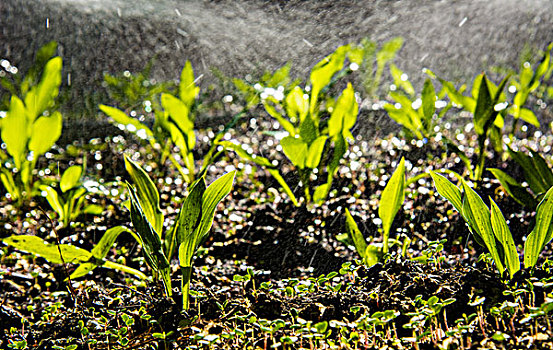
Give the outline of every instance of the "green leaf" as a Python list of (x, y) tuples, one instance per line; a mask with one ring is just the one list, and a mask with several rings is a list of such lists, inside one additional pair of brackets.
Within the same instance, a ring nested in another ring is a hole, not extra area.
[(216, 207), (219, 203), (222, 200), (229, 194), (232, 188), (236, 171), (232, 171), (220, 177), (207, 187), (203, 195), (201, 217), (201, 221), (197, 229), (199, 230), (199, 240), (202, 241), (205, 237), (212, 225)]
[(549, 167), (545, 159), (537, 152), (530, 150), (532, 156), (532, 160), (534, 167), (537, 171), (545, 186), (545, 189), (548, 190), (553, 184), (553, 171)]
[(383, 250), (384, 255), (388, 252), (388, 240), (391, 227), (394, 219), (397, 213), (403, 204), (405, 197), (405, 161), (403, 156), (395, 171), (389, 180), (381, 195), (378, 211), (379, 216), (382, 222), (384, 232), (383, 241), (384, 245)]
[(500, 272), (504, 271), (503, 260), (498, 249), (495, 236), (493, 232), (490, 216), (490, 211), (479, 195), (463, 181), (463, 187), (465, 194), (463, 205), (463, 216), (468, 223), (478, 243), (483, 242), (490, 253)]
[(180, 98), (189, 109), (193, 104), (198, 94), (199, 94), (200, 88), (195, 86), (195, 82), (194, 73), (190, 61), (186, 61), (185, 65), (181, 73), (179, 87), (179, 94)]
[(553, 187), (549, 189), (537, 208), (536, 221), (535, 227), (529, 235), (525, 243), (524, 250), (524, 266), (527, 268), (533, 268), (536, 264), (540, 254), (543, 250), (546, 244), (550, 242), (553, 237), (553, 227), (552, 223), (553, 213)]
[(518, 116), (523, 120), (528, 123), (537, 127), (540, 127), (540, 123), (533, 111), (529, 109), (525, 108), (520, 108)]
[(462, 206), (463, 208), (461, 193), (460, 189), (452, 183), (446, 178), (435, 171), (431, 171), (430, 174), (433, 180), (438, 193), (450, 202), (458, 212), (462, 214)]
[(549, 188), (545, 180), (541, 175), (539, 170), (536, 168), (536, 164), (532, 157), (528, 156), (523, 153), (519, 151), (518, 152), (514, 151), (509, 147), (507, 145), (507, 150), (510, 156), (522, 167), (526, 181), (527, 181), (530, 187), (535, 194), (542, 193), (546, 192)]
[(356, 249), (361, 258), (364, 259), (365, 257), (365, 253), (367, 246), (366, 240), (363, 236), (351, 214), (346, 207), (345, 214), (346, 212), (346, 229), (350, 238), (354, 243)]
[(296, 136), (296, 130), (293, 124), (284, 117), (278, 112), (277, 111), (274, 106), (269, 103), (270, 99), (266, 99), (268, 100), (263, 101), (263, 104), (267, 113), (277, 120), (282, 127), (292, 136)]
[(153, 138), (153, 132), (145, 125), (141, 123), (136, 119), (130, 117), (122, 111), (116, 108), (105, 105), (100, 105), (99, 107), (101, 111), (105, 113), (109, 117), (113, 119), (117, 123), (125, 126), (129, 125), (133, 125), (136, 129), (135, 133), (143, 129), (148, 137), (149, 138)]
[(142, 273), (136, 270), (126, 267), (123, 269), (120, 264), (112, 263), (104, 260), (110, 249), (112, 249), (115, 242), (119, 235), (124, 232), (130, 233), (141, 244), (143, 243), (137, 235), (127, 228), (122, 226), (116, 226), (106, 231), (98, 243), (94, 247), (91, 252), (92, 262), (83, 263), (71, 274), (70, 278), (78, 278), (84, 276), (89, 272), (93, 270), (99, 265), (109, 268), (115, 268), (115, 269), (134, 274), (140, 278), (146, 279), (146, 276)]
[(69, 167), (63, 174), (60, 181), (60, 187), (61, 191), (65, 193), (69, 190), (78, 186), (82, 173), (82, 167), (75, 165)]
[[(13, 235), (2, 240), (5, 243), (14, 247), (19, 250), (25, 251), (41, 257), (54, 264), (62, 264), (64, 260), (67, 263), (78, 263), (86, 261), (90, 258), (91, 253), (85, 250), (69, 244), (59, 244), (59, 250), (57, 244), (48, 243), (41, 238), (31, 235)], [(63, 261), (60, 255), (60, 249), (63, 256)]]
[(61, 82), (61, 77), (62, 61), (61, 57), (54, 57), (48, 61), (44, 68), (44, 69), (40, 83), (32, 88), (25, 96), (25, 103), (28, 113), (29, 121), (33, 122), (35, 118), (44, 112), (53, 102), (54, 98), (58, 95)]
[(43, 116), (39, 118), (34, 122), (28, 147), (30, 151), (34, 152), (36, 156), (46, 153), (55, 143), (61, 135), (63, 121), (60, 113), (56, 111), (50, 116)]
[(356, 121), (358, 113), (358, 105), (355, 98), (355, 93), (352, 86), (349, 82), (347, 88), (343, 91), (336, 104), (328, 121), (328, 133), (330, 137), (332, 137), (344, 131), (350, 132), (349, 131), (354, 125)]
[(161, 96), (161, 104), (165, 111), (169, 114), (171, 118), (176, 124), (182, 133), (185, 133), (191, 130), (193, 130), (194, 126), (193, 122), (189, 118), (189, 108), (179, 99), (172, 95), (164, 92)]
[(300, 169), (305, 168), (306, 158), (307, 158), (308, 146), (302, 139), (290, 136), (286, 136), (280, 141), (284, 154), (289, 158), (293, 165)]
[(436, 96), (434, 87), (430, 79), (426, 79), (423, 87), (422, 94), (421, 99), (422, 97), (422, 114), (428, 128), (429, 125), (435, 112), (435, 108)]
[(130, 198), (131, 210), (131, 220), (141, 242), (145, 254), (146, 260), (152, 269), (157, 272), (163, 274), (163, 270), (169, 269), (169, 263), (164, 253), (160, 235), (156, 233), (144, 212), (138, 197), (133, 187), (129, 184), (127, 185)]
[(513, 178), (501, 170), (494, 168), (487, 168), (499, 181), (505, 192), (521, 205), (526, 206), (532, 209), (536, 207), (537, 203), (533, 196), (528, 192), (528, 190), (521, 185)]
[(295, 206), (299, 208), (300, 204), (295, 196), (293, 192), (280, 173), (277, 169), (268, 169), (268, 171), (275, 179), (278, 182)]
[(294, 118), (301, 123), (307, 116), (309, 112), (309, 102), (307, 98), (305, 98), (306, 94), (300, 87), (297, 86), (289, 92), (285, 99), (285, 103), (286, 109), (287, 114), (290, 119)]
[(155, 232), (161, 237), (164, 219), (164, 217), (159, 205), (159, 195), (156, 186), (146, 172), (136, 163), (131, 160), (125, 155), (125, 167), (133, 182), (137, 190), (137, 199), (139, 200), (141, 209), (142, 209), (147, 220), (152, 226)]
[(26, 159), (27, 142), (30, 135), (28, 131), (29, 127), (27, 119), (27, 112), (23, 103), (17, 96), (11, 96), (10, 107), (5, 118), (2, 121), (2, 125), (1, 136), (3, 141), (6, 145), (7, 152), (13, 157), (16, 168), (21, 170), (21, 165)]
[(376, 57), (378, 65), (383, 66), (388, 62), (393, 59), (399, 50), (402, 46), (404, 41), (402, 37), (396, 37), (382, 45), (382, 47), (377, 53)]
[(331, 82), (332, 77), (343, 68), (346, 55), (350, 48), (349, 45), (338, 47), (335, 52), (326, 57), (314, 66), (310, 75), (311, 88), (310, 111), (311, 115), (316, 115), (316, 107), (320, 91)]
[(415, 91), (412, 85), (409, 81), (410, 80), (403, 79), (404, 77), (404, 72), (398, 68), (395, 64), (391, 64), (390, 67), (390, 72), (393, 78), (394, 82), (395, 85), (409, 95), (413, 97), (415, 95)]
[(496, 238), (502, 246), (505, 257), (504, 263), (509, 271), (510, 278), (512, 278), (515, 273), (520, 270), (520, 263), (517, 250), (511, 233), (503, 215), (496, 203), (490, 198), (491, 210), (491, 220), (492, 228)]
[(475, 130), (478, 135), (484, 134), (484, 126), (488, 123), (488, 119), (492, 116), (493, 106), (494, 108), (492, 97), (489, 90), (488, 85), (488, 81), (484, 74), (482, 81), (479, 86), (478, 92), (478, 96), (476, 104), (476, 108), (474, 112), (474, 124)]
[(324, 184), (323, 184), (316, 187), (313, 194), (313, 202), (317, 204), (319, 204), (323, 203), (326, 199), (331, 186), (331, 182), (330, 181)]
[(58, 214), (60, 222), (64, 219), (65, 214), (63, 206), (60, 201), (58, 194), (55, 189), (49, 186), (41, 186), (41, 190), (45, 192), (46, 192), (46, 198), (48, 202), (54, 211)]
[(314, 121), (311, 117), (308, 116), (308, 117), (304, 119), (302, 123), (300, 124), (300, 128), (299, 133), (300, 139), (308, 145), (309, 145), (319, 136), (319, 132), (318, 127), (317, 125), (318, 121)]
[(327, 137), (325, 136), (319, 136), (309, 147), (307, 157), (305, 161), (305, 166), (308, 168), (313, 169), (318, 167), (321, 160), (322, 153), (324, 149), (326, 143)]
[[(204, 178), (200, 178), (196, 183), (185, 200), (184, 200), (174, 227), (174, 237), (170, 238), (171, 244), (168, 255), (169, 259), (171, 259), (173, 255), (173, 246), (178, 247), (185, 241), (196, 240), (199, 239), (192, 236), (199, 225), (202, 215), (202, 208), (203, 198), (206, 188)], [(198, 248), (194, 245), (193, 249), (194, 251)]]

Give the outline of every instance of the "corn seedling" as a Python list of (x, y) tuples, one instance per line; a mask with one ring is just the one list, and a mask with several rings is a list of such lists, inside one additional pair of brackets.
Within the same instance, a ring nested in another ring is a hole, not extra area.
[(361, 41), (361, 47), (363, 51), (363, 62), (361, 66), (361, 70), (363, 77), (363, 85), (367, 95), (372, 98), (376, 98), (376, 95), (380, 86), (382, 75), (387, 64), (394, 59), (397, 53), (402, 47), (404, 40), (400, 37), (396, 37), (384, 43), (378, 51), (376, 42), (366, 38)]
[(90, 214), (99, 215), (103, 212), (100, 206), (92, 204), (85, 204), (85, 196), (87, 192), (86, 188), (82, 184), (81, 179), (86, 169), (86, 157), (82, 166), (74, 165), (65, 170), (60, 180), (56, 185), (41, 185), (40, 189), (53, 210), (58, 214), (58, 220), (62, 222), (63, 227), (68, 227), (70, 223), (78, 218), (82, 214)]
[(507, 150), (512, 159), (522, 168), (525, 179), (531, 192), (525, 187), (509, 175), (500, 169), (492, 168), (488, 169), (500, 182), (504, 190), (516, 201), (520, 204), (525, 206), (531, 209), (535, 209), (537, 205), (544, 195), (553, 185), (553, 172), (543, 157), (537, 152), (530, 150), (530, 157), (520, 151), (515, 151), (508, 147)]
[(182, 282), (181, 287), (183, 302), (183, 309), (189, 309), (189, 290), (192, 271), (192, 260), (198, 248), (206, 239), (214, 218), (216, 208), (219, 202), (228, 195), (232, 187), (235, 172), (228, 173), (215, 180), (210, 186), (206, 187), (204, 177), (200, 178), (193, 183), (189, 195), (183, 202), (176, 221), (173, 227), (163, 234), (163, 227), (164, 217), (159, 206), (159, 194), (153, 182), (144, 170), (138, 164), (125, 157), (126, 168), (134, 184), (128, 184), (130, 199), (130, 207), (131, 219), (136, 235), (133, 235), (142, 246), (144, 251), (146, 261), (154, 272), (154, 277), (161, 278), (167, 296), (172, 296), (171, 279), (171, 268), (170, 263), (174, 255), (178, 253), (178, 257), (182, 274)]
[(24, 79), (18, 92), (12, 94), (7, 113), (0, 123), (2, 141), (6, 146), (5, 150), (0, 151), (1, 168), (0, 179), (11, 200), (20, 205), (33, 194), (33, 173), (38, 157), (48, 151), (60, 137), (62, 128), (62, 116), (60, 112), (55, 110), (55, 100), (58, 95), (61, 81), (62, 58), (58, 57), (49, 58), (55, 54), (56, 45), (51, 43), (37, 54), (37, 60), (44, 60), (48, 56), (39, 82), (34, 85), (32, 79)]
[[(353, 140), (351, 129), (357, 120), (358, 106), (353, 88), (350, 83), (338, 99), (326, 97), (326, 111), (321, 110), (323, 99), (328, 89), (344, 70), (344, 65), (347, 58), (354, 63), (361, 62), (360, 48), (347, 45), (339, 48), (316, 65), (311, 71), (310, 80), (311, 85), (310, 90), (305, 90), (298, 86), (294, 87), (282, 100), (268, 95), (263, 101), (265, 109), (283, 128), (287, 134), (280, 142), (283, 152), (297, 170), (303, 187), (306, 202), (318, 204), (325, 200), (329, 192), (341, 159), (346, 152), (348, 146), (347, 139)], [(266, 167), (284, 189), (295, 205), (300, 205), (290, 187), (283, 179), (276, 167), (269, 159), (248, 153), (243, 150), (241, 145), (227, 141), (220, 144), (259, 166)], [(325, 183), (314, 188), (312, 182), (312, 176), (316, 173), (322, 174), (325, 170), (327, 175)], [(329, 113), (328, 121), (323, 121), (321, 116), (325, 113)]]
[[(506, 109), (505, 95), (503, 91), (509, 79), (509, 76), (505, 77), (498, 86), (489, 80), (483, 72), (474, 79), (472, 88), (471, 95), (467, 96), (463, 94), (466, 89), (466, 85), (462, 86), (457, 90), (451, 82), (438, 78), (442, 85), (443, 90), (445, 91), (454, 105), (460, 106), (471, 113), (473, 116), (474, 129), (477, 135), (478, 145), (477, 163), (473, 166), (468, 156), (451, 140), (445, 139), (447, 146), (455, 151), (464, 162), (470, 174), (470, 178), (474, 181), (480, 181), (484, 172), (486, 155), (487, 141), (489, 140), (496, 150), (501, 151), (503, 146), (502, 131), (504, 124), (504, 118), (502, 114)], [(433, 72), (426, 70), (428, 75), (434, 78), (437, 77)]]
[[(518, 253), (511, 233), (503, 215), (494, 201), (489, 197), (491, 209), (486, 205), (482, 199), (465, 181), (461, 180), (463, 193), (460, 189), (443, 176), (435, 172), (431, 172), (436, 188), (441, 195), (448, 200), (461, 215), (467, 224), (476, 242), (488, 250), (497, 268), (502, 275), (506, 270), (511, 278), (520, 268)], [(526, 241), (524, 249), (524, 264), (526, 268), (533, 268), (537, 262), (539, 255), (545, 246), (553, 237), (553, 230), (551, 224), (553, 213), (553, 188), (550, 188), (538, 206), (535, 226)]]
[(394, 100), (394, 104), (388, 103), (384, 105), (384, 108), (392, 119), (403, 127), (404, 132), (421, 140), (430, 138), (435, 133), (434, 130), (437, 120), (441, 119), (452, 105), (449, 104), (438, 112), (436, 110), (436, 93), (432, 82), (429, 78), (425, 81), (422, 92), (420, 97), (415, 97), (414, 89), (409, 81), (405, 78), (405, 74), (394, 65), (391, 65), (390, 69), (396, 86), (396, 90), (389, 93), (390, 97)]
[(6, 244), (10, 245), (19, 250), (28, 252), (41, 257), (53, 264), (60, 264), (69, 263), (79, 265), (70, 276), (71, 280), (84, 276), (89, 272), (100, 266), (128, 273), (143, 279), (147, 279), (147, 276), (135, 269), (105, 259), (109, 251), (112, 247), (117, 237), (124, 232), (133, 233), (125, 227), (116, 227), (106, 231), (102, 238), (91, 251), (86, 250), (70, 244), (55, 244), (49, 243), (39, 237), (31, 235), (13, 235), (2, 240)]
[(551, 64), (551, 51), (553, 48), (553, 42), (548, 46), (535, 70), (534, 70), (529, 62), (525, 61), (521, 66), (519, 71), (512, 80), (509, 89), (515, 91), (512, 103), (507, 112), (513, 116), (513, 122), (509, 137), (512, 139), (516, 131), (517, 125), (520, 120), (537, 127), (541, 126), (538, 119), (532, 110), (524, 107), (530, 94), (536, 92), (541, 85), (543, 80), (546, 80), (547, 75), (550, 75), (553, 68)]
[[(162, 165), (168, 157), (187, 183), (193, 183), (195, 175), (194, 159), (192, 151), (196, 143), (196, 137), (194, 129), (194, 117), (192, 111), (199, 89), (195, 84), (194, 76), (191, 64), (187, 61), (182, 71), (179, 86), (179, 97), (166, 93), (161, 94), (161, 108), (155, 110), (155, 120), (152, 129), (137, 119), (129, 116), (124, 112), (116, 108), (104, 105), (100, 105), (100, 110), (110, 117), (116, 124), (121, 125), (141, 138), (148, 141), (153, 148), (162, 151), (160, 160)], [(179, 165), (171, 150), (173, 146), (178, 147), (184, 164), (184, 168)]]
[(389, 249), (390, 233), (393, 221), (397, 213), (403, 204), (405, 197), (405, 171), (404, 158), (402, 158), (399, 164), (382, 193), (378, 211), (383, 227), (383, 238), (382, 247), (372, 244), (368, 244), (362, 234), (348, 209), (346, 209), (346, 227), (347, 233), (350, 239), (354, 244), (356, 250), (361, 257), (366, 266), (371, 266), (379, 262), (388, 253)]

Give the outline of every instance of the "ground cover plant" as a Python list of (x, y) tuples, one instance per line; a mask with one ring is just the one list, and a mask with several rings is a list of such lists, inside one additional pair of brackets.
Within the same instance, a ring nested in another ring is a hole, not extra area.
[[(403, 41), (396, 38), (371, 55), (371, 42), (341, 46), (313, 68), (307, 83), (289, 78), (289, 66), (263, 77), (258, 90), (253, 81), (234, 79), (243, 96), (222, 101), (232, 112), (230, 123), (197, 130), (195, 122), (208, 107), (201, 105), (191, 65), (186, 63), (175, 93), (171, 84), (145, 87), (146, 71), (119, 82), (117, 75), (107, 77), (117, 94), (99, 108), (127, 132), (87, 142), (55, 145), (57, 138), (39, 143), (32, 131), (57, 115), (58, 74), (62, 64), (52, 43), (37, 54), (38, 68), (23, 76), (34, 76), (25, 89), (10, 90), (2, 120), (2, 175), (2, 180), (0, 218), (0, 349), (394, 349), (553, 348), (551, 322), (553, 303), (551, 148), (553, 139), (547, 114), (532, 105), (534, 95), (543, 94), (551, 67), (549, 45), (533, 67), (524, 64), (520, 73), (501, 79), (483, 74), (476, 77), (471, 94), (432, 74), (418, 91), (392, 61)], [(399, 124), (394, 133), (382, 138), (367, 138), (354, 132), (363, 115), (359, 110), (364, 98), (373, 100), (380, 90), (371, 85), (383, 78), (383, 68), (388, 65), (394, 85), (383, 111)], [(356, 93), (350, 79), (361, 73), (360, 79), (374, 79)], [(16, 126), (28, 132), (24, 142), (15, 143), (11, 130)], [(33, 177), (29, 183), (20, 181), (23, 167)], [(504, 129), (511, 117), (513, 128)]]

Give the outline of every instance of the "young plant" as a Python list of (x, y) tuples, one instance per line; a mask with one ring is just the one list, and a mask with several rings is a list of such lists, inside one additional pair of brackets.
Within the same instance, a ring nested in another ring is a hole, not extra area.
[[(288, 135), (279, 140), (284, 153), (297, 170), (304, 192), (306, 203), (314, 202), (318, 204), (325, 200), (329, 192), (341, 159), (347, 150), (347, 139), (352, 139), (351, 130), (357, 120), (358, 106), (353, 88), (350, 83), (338, 99), (328, 97), (323, 101), (325, 95), (326, 91), (343, 69), (347, 58), (354, 62), (359, 62), (359, 49), (346, 45), (339, 48), (320, 62), (312, 69), (310, 77), (311, 88), (307, 91), (298, 86), (292, 89), (281, 101), (273, 96), (267, 96), (263, 102), (265, 109), (283, 128)], [(261, 166), (267, 166), (296, 206), (300, 204), (273, 164), (266, 158), (244, 152), (241, 145), (230, 142), (220, 142), (225, 148), (235, 151), (241, 156)], [(315, 173), (323, 174), (326, 170), (326, 182), (321, 185), (314, 187), (312, 178)], [(322, 118), (325, 113), (330, 116), (327, 121)], [(327, 110), (322, 110), (323, 102)]]
[(495, 168), (488, 169), (500, 182), (504, 190), (516, 201), (520, 204), (525, 206), (531, 209), (535, 209), (540, 200), (544, 195), (553, 185), (553, 171), (548, 165), (545, 159), (537, 152), (530, 150), (531, 157), (519, 151), (515, 151), (508, 147), (506, 148), (511, 158), (523, 169), (524, 178), (528, 184), (531, 192), (502, 170)]
[(228, 173), (220, 177), (207, 187), (203, 176), (194, 182), (188, 196), (183, 202), (174, 226), (164, 234), (163, 229), (164, 216), (159, 207), (159, 194), (153, 182), (147, 174), (140, 166), (129, 159), (125, 158), (126, 168), (135, 185), (128, 184), (130, 199), (130, 211), (136, 239), (142, 245), (147, 263), (154, 272), (154, 277), (158, 277), (162, 280), (167, 297), (172, 295), (170, 262), (177, 251), (182, 275), (182, 282), (181, 287), (183, 302), (183, 309), (187, 310), (189, 306), (189, 289), (192, 271), (192, 259), (197, 249), (206, 239), (213, 222), (216, 208), (219, 202), (228, 195), (232, 187), (235, 172)]
[[(392, 65), (391, 70), (395, 81), (395, 85), (401, 87), (401, 90), (393, 91), (389, 93), (395, 104), (386, 103), (384, 107), (390, 117), (399, 124), (403, 126), (404, 130), (407, 134), (412, 135), (419, 139), (427, 139), (434, 134), (434, 129), (437, 120), (441, 119), (445, 113), (450, 109), (449, 105), (436, 114), (436, 93), (431, 79), (426, 80), (420, 97), (415, 98), (412, 85), (402, 78), (403, 73)], [(407, 92), (412, 90), (412, 94)], [(403, 87), (400, 86), (403, 82)]]
[[(443, 176), (435, 172), (431, 172), (436, 188), (441, 195), (448, 200), (461, 215), (467, 224), (476, 242), (488, 250), (499, 271), (502, 275), (507, 271), (511, 279), (520, 268), (520, 263), (516, 247), (512, 236), (504, 217), (496, 203), (490, 197), (491, 210), (482, 199), (465, 181), (461, 180), (463, 192)], [(539, 255), (545, 246), (553, 237), (553, 232), (551, 224), (553, 213), (553, 188), (551, 188), (544, 197), (538, 206), (535, 225), (534, 229), (528, 237), (524, 250), (524, 263), (526, 268), (534, 268)]]
[(28, 252), (41, 257), (54, 264), (64, 264), (68, 263), (78, 265), (70, 276), (71, 280), (84, 276), (97, 267), (100, 266), (128, 273), (142, 279), (147, 279), (147, 276), (135, 269), (105, 259), (109, 251), (113, 246), (116, 239), (121, 233), (126, 232), (133, 234), (131, 231), (124, 227), (120, 226), (107, 230), (96, 246), (90, 251), (75, 246), (70, 244), (55, 244), (49, 243), (39, 237), (31, 235), (13, 235), (2, 240), (6, 244), (10, 245), (19, 250)]
[(63, 227), (68, 227), (72, 221), (76, 220), (81, 214), (87, 214), (100, 215), (103, 210), (100, 206), (92, 204), (85, 204), (85, 196), (87, 192), (86, 188), (82, 184), (81, 180), (86, 168), (86, 162), (81, 166), (71, 166), (65, 170), (60, 180), (56, 185), (41, 185), (40, 188), (52, 208), (58, 215), (58, 220), (62, 222)]
[[(473, 82), (472, 91), (470, 97), (463, 94), (466, 88), (464, 84), (458, 91), (451, 82), (438, 78), (442, 85), (443, 89), (455, 105), (459, 106), (472, 113), (473, 119), (474, 129), (478, 137), (478, 152), (476, 165), (473, 167), (469, 158), (458, 148), (454, 142), (446, 139), (447, 146), (453, 149), (465, 163), (470, 174), (470, 178), (474, 181), (480, 181), (482, 177), (485, 167), (486, 151), (487, 146), (485, 141), (489, 140), (497, 150), (502, 150), (502, 130), (504, 123), (504, 119), (501, 113), (504, 109), (505, 95), (503, 91), (509, 78), (508, 76), (504, 78), (498, 86), (492, 83), (483, 72), (475, 78)], [(430, 70), (425, 71), (432, 77), (437, 77)]]
[[(175, 165), (187, 183), (193, 183), (195, 176), (195, 170), (194, 159), (192, 151), (197, 143), (194, 128), (194, 117), (192, 110), (200, 88), (195, 85), (194, 75), (191, 64), (187, 61), (182, 71), (179, 86), (179, 97), (166, 93), (161, 93), (161, 108), (155, 108), (155, 120), (152, 129), (137, 119), (129, 116), (124, 112), (116, 108), (100, 104), (100, 110), (110, 117), (116, 123), (124, 126), (140, 138), (148, 141), (153, 149), (160, 150), (161, 155), (160, 162), (163, 164), (167, 158)], [(178, 147), (184, 164), (184, 168), (179, 165), (171, 150), (173, 146)]]
[(524, 107), (530, 94), (535, 92), (539, 88), (548, 72), (551, 70), (551, 51), (553, 48), (553, 43), (550, 43), (548, 46), (535, 70), (531, 67), (530, 63), (525, 61), (521, 66), (519, 71), (511, 81), (511, 85), (516, 91), (514, 95), (512, 104), (508, 110), (508, 113), (513, 116), (513, 122), (510, 134), (511, 140), (515, 133), (519, 119), (529, 124), (539, 127), (540, 123), (532, 110)]
[[(5, 118), (1, 120), (1, 139), (6, 146), (5, 150), (0, 151), (1, 168), (0, 179), (11, 200), (20, 205), (33, 195), (33, 173), (38, 157), (48, 151), (60, 137), (62, 128), (62, 116), (55, 108), (55, 100), (58, 95), (61, 82), (62, 57), (53, 57), (48, 60), (44, 67), (41, 79), (36, 85), (32, 85), (32, 80), (24, 79), (19, 94), (12, 94), (8, 110)], [(46, 54), (55, 52), (55, 42), (53, 50), (49, 49), (40, 51), (41, 57), (37, 56), (37, 60)]]
[(361, 70), (363, 77), (363, 85), (367, 95), (372, 98), (377, 98), (377, 93), (380, 86), (382, 75), (387, 64), (394, 59), (397, 53), (402, 47), (404, 40), (400, 37), (396, 37), (384, 43), (381, 48), (377, 52), (377, 44), (373, 41), (365, 37), (361, 42), (361, 46), (363, 51), (363, 62), (361, 66)]
[(382, 260), (382, 257), (386, 255), (389, 250), (390, 232), (393, 221), (397, 213), (403, 204), (405, 197), (405, 171), (404, 158), (402, 158), (394, 173), (388, 182), (382, 193), (378, 211), (383, 227), (383, 241), (381, 247), (374, 244), (368, 245), (348, 209), (346, 209), (346, 229), (349, 237), (354, 244), (356, 250), (367, 266), (371, 266)]

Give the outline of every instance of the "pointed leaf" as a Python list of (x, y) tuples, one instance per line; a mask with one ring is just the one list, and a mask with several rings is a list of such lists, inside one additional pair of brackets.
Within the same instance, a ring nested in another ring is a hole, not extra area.
[(145, 125), (140, 122), (136, 119), (130, 117), (122, 111), (116, 108), (105, 105), (100, 105), (99, 107), (101, 111), (105, 113), (109, 117), (113, 119), (117, 123), (125, 126), (129, 125), (133, 125), (136, 129), (135, 133), (141, 130), (144, 130), (146, 134), (149, 138), (153, 138), (153, 132)]
[(309, 102), (307, 98), (305, 98), (305, 92), (299, 87), (297, 86), (289, 92), (285, 99), (286, 111), (287, 114), (290, 119), (295, 118), (300, 124), (306, 118), (309, 112)]
[(430, 174), (434, 181), (435, 186), (439, 194), (449, 201), (454, 207), (458, 212), (462, 214), (462, 206), (463, 208), (461, 193), (460, 189), (443, 176), (436, 172), (432, 171), (431, 170)]
[(504, 263), (509, 272), (510, 278), (512, 278), (515, 273), (520, 270), (520, 263), (517, 250), (511, 233), (503, 215), (496, 203), (490, 198), (491, 210), (491, 220), (492, 228), (496, 238), (502, 246), (505, 257)]
[(335, 52), (325, 58), (314, 66), (310, 75), (311, 88), (310, 111), (311, 115), (316, 115), (316, 107), (320, 91), (331, 82), (332, 77), (343, 68), (346, 55), (349, 50), (349, 45), (338, 47)]
[(183, 134), (194, 129), (194, 124), (189, 118), (189, 109), (184, 102), (172, 95), (164, 92), (161, 96), (161, 104), (164, 109), (175, 123)]
[(181, 73), (179, 87), (179, 94), (180, 98), (189, 109), (193, 104), (201, 88), (197, 87), (196, 88), (194, 74), (190, 61), (186, 61), (185, 65)]
[(7, 152), (13, 157), (16, 168), (21, 170), (21, 164), (25, 161), (27, 154), (26, 154), (28, 138), (29, 138), (28, 129), (27, 113), (23, 103), (17, 96), (12, 96), (10, 103), (10, 107), (5, 118), (2, 121), (2, 127), (1, 134), (2, 140), (6, 145)]
[(34, 152), (36, 156), (46, 153), (55, 143), (61, 135), (63, 121), (60, 113), (56, 111), (50, 116), (42, 116), (35, 121), (32, 127), (32, 131), (29, 143), (29, 150)]
[[(79, 263), (90, 259), (91, 253), (81, 248), (68, 244), (59, 244), (59, 250), (57, 244), (48, 243), (41, 238), (31, 235), (14, 235), (1, 240), (5, 243), (14, 247), (19, 250), (26, 251), (41, 257), (54, 264), (62, 264), (64, 260), (67, 263)], [(60, 249), (63, 256), (63, 261), (60, 255)]]
[(325, 136), (320, 136), (310, 145), (305, 163), (307, 168), (313, 169), (318, 167), (321, 160), (322, 153), (324, 149), (326, 143), (327, 137)]
[(61, 83), (61, 77), (62, 61), (61, 57), (55, 57), (50, 59), (45, 66), (40, 83), (31, 89), (25, 96), (25, 104), (29, 114), (29, 121), (33, 122), (35, 118), (44, 112), (53, 102), (54, 98), (58, 96), (59, 92), (59, 87)]
[(366, 241), (358, 227), (358, 226), (347, 208), (345, 209), (346, 216), (346, 228), (347, 232), (351, 239), (354, 243), (356, 250), (362, 259), (365, 259), (365, 253), (367, 249), (367, 245)]
[(383, 253), (387, 253), (387, 241), (393, 221), (397, 213), (403, 204), (405, 197), (405, 161), (403, 156), (395, 171), (389, 180), (381, 195), (378, 211), (379, 216), (382, 222), (384, 233), (384, 246)]
[(528, 207), (532, 209), (536, 207), (537, 203), (533, 196), (529, 193), (527, 189), (521, 185), (513, 178), (501, 170), (494, 168), (488, 168), (489, 171), (499, 180), (501, 185), (507, 194), (520, 204)]
[(537, 262), (540, 254), (543, 250), (546, 244), (550, 242), (553, 237), (553, 227), (552, 223), (553, 213), (553, 187), (549, 189), (537, 208), (536, 223), (534, 228), (526, 240), (524, 248), (524, 266), (527, 268), (533, 268)]
[(336, 104), (328, 121), (328, 134), (332, 137), (345, 130), (349, 131), (354, 125), (356, 121), (358, 112), (358, 105), (355, 98), (355, 93), (352, 86), (349, 82), (347, 88), (343, 91)]
[(489, 209), (478, 194), (463, 181), (463, 187), (465, 194), (463, 205), (463, 215), (471, 228), (476, 240), (484, 243), (484, 244), (490, 253), (499, 271), (504, 271), (503, 259), (500, 255), (500, 249), (498, 249), (496, 239), (492, 228)]
[(426, 79), (423, 87), (422, 94), (421, 99), (422, 97), (422, 105), (423, 117), (426, 122), (427, 127), (429, 125), (435, 112), (435, 108), (436, 96), (434, 87), (430, 79)]
[(146, 172), (136, 163), (131, 160), (125, 155), (125, 167), (133, 182), (136, 187), (137, 193), (136, 192), (137, 198), (140, 202), (140, 206), (147, 220), (152, 226), (155, 232), (161, 237), (164, 219), (164, 217), (159, 205), (159, 195), (156, 186)]

